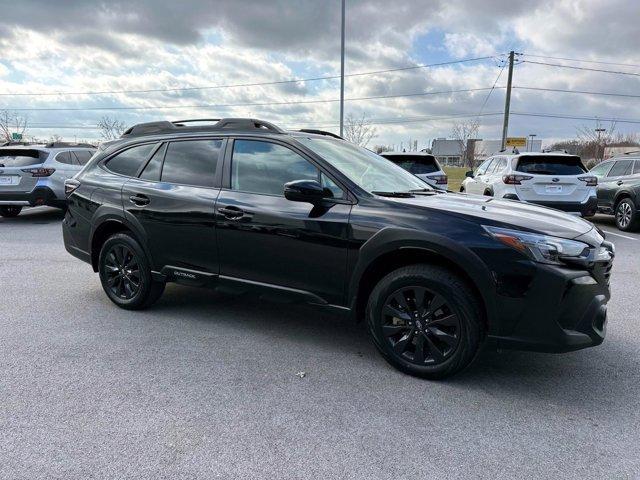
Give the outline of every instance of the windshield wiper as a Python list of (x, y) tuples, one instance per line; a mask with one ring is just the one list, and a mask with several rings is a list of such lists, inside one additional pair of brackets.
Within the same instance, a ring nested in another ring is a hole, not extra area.
[(404, 198), (413, 198), (414, 194), (411, 192), (404, 192), (384, 191), (374, 191), (370, 192), (376, 195), (389, 197)]
[(408, 191), (411, 193), (416, 193), (421, 194), (434, 195), (440, 193), (446, 193), (443, 191), (439, 191), (435, 189), (429, 188), (423, 188), (421, 189), (413, 189)]

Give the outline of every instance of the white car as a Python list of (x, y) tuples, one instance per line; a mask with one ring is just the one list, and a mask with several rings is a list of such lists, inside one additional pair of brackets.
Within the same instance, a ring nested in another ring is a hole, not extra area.
[(413, 174), (436, 189), (447, 190), (448, 184), (448, 180), (447, 176), (433, 155), (422, 152), (383, 152), (380, 155)]
[(526, 152), (513, 154), (502, 153), (496, 154), (485, 161), (473, 172), (467, 172), (461, 187), (461, 192), (527, 202), (549, 207), (585, 217), (592, 216), (597, 212), (597, 178), (589, 173), (578, 156), (555, 152)]

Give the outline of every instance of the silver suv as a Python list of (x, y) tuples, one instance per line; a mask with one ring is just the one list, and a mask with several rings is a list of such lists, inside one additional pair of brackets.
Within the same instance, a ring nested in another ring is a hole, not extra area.
[(0, 147), (0, 215), (6, 217), (14, 217), (18, 215), (24, 206), (47, 205), (64, 209), (66, 205), (64, 182), (80, 171), (97, 150), (90, 144), (75, 144), (59, 142), (43, 145), (32, 144), (6, 145)]

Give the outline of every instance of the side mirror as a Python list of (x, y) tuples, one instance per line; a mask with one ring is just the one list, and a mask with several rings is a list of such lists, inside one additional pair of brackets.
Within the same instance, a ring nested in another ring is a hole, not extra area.
[(468, 171), (465, 173), (465, 177), (469, 178), (473, 178), (474, 176), (474, 175), (473, 171)]
[(291, 201), (306, 202), (313, 204), (317, 203), (328, 197), (327, 193), (320, 183), (314, 180), (297, 180), (295, 181), (289, 182), (284, 185), (284, 194), (285, 198)]

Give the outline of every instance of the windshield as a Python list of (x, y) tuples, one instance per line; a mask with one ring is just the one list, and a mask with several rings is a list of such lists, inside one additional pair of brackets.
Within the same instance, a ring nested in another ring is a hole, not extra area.
[(577, 175), (587, 172), (586, 168), (582, 164), (580, 157), (576, 156), (562, 155), (551, 155), (547, 156), (539, 155), (534, 156), (523, 156), (519, 158), (516, 171), (525, 173), (549, 175)]
[(47, 153), (45, 152), (33, 149), (0, 149), (0, 167), (20, 167), (38, 164), (42, 164), (47, 157)]
[(408, 192), (412, 190), (432, 189), (426, 183), (388, 160), (370, 151), (352, 144), (345, 141), (329, 138), (296, 138), (303, 144), (319, 155), (360, 187), (371, 193), (378, 192)]

